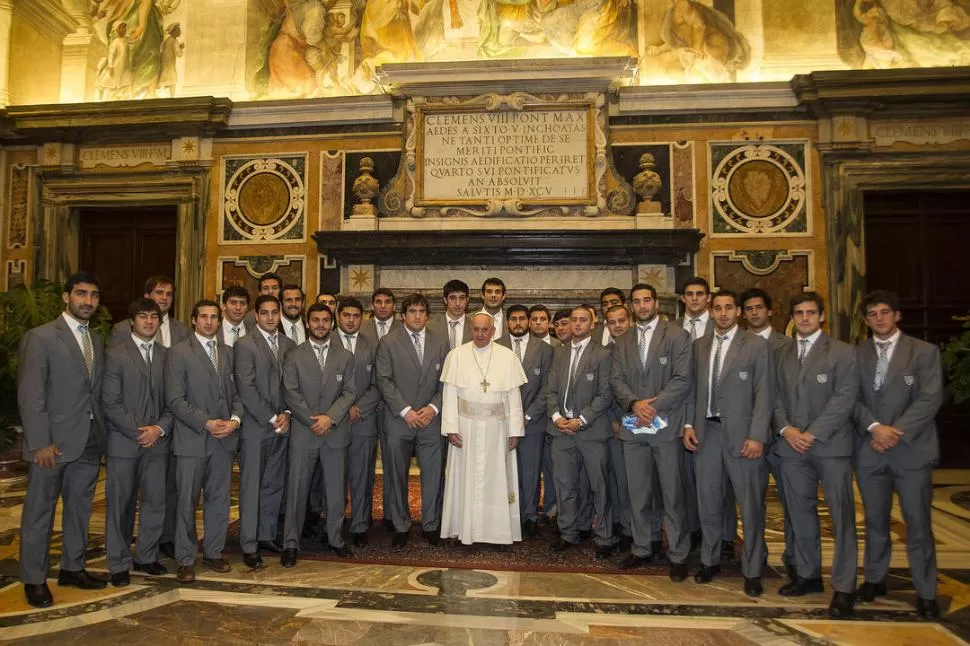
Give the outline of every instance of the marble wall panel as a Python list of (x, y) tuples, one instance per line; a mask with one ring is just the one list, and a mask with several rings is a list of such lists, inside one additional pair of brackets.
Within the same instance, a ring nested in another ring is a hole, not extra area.
[(219, 258), (219, 293), (226, 288), (233, 285), (243, 285), (254, 297), (258, 292), (258, 277), (268, 272), (274, 272), (282, 276), (284, 285), (290, 283), (302, 286), (306, 291), (305, 257), (301, 255), (281, 255), (277, 256), (268, 255), (264, 256), (225, 256)]
[(788, 301), (800, 292), (815, 289), (814, 272), (814, 252), (807, 250), (748, 250), (713, 252), (711, 260), (711, 282), (712, 290), (724, 289), (734, 291), (740, 295), (745, 290), (756, 287), (765, 290), (773, 300), (772, 327), (784, 333), (789, 323)]
[(220, 244), (274, 243), (304, 242), (307, 238), (306, 216), (307, 196), (306, 186), (307, 153), (294, 155), (223, 157), (221, 186), (222, 220), (220, 231)]
[(7, 189), (7, 249), (20, 249), (26, 247), (28, 241), (29, 213), (30, 170), (27, 166), (19, 164), (12, 164), (9, 169)]

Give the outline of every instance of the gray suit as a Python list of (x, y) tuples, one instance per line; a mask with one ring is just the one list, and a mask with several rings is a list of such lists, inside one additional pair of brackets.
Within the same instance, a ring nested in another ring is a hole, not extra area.
[[(102, 395), (107, 434), (106, 533), (106, 551), (109, 570), (113, 573), (130, 570), (132, 562), (130, 544), (134, 507), (140, 494), (140, 520), (136, 547), (138, 564), (157, 562), (159, 545), (167, 508), (166, 474), (170, 457), (174, 419), (166, 404), (164, 389), (164, 368), (168, 350), (160, 343), (153, 343), (151, 373), (142, 352), (130, 335), (126, 342), (117, 342), (107, 350)], [(138, 445), (139, 427), (158, 425), (164, 434), (151, 449)]]
[(736, 327), (731, 343), (721, 358), (716, 402), (710, 402), (711, 384), (709, 374), (712, 355), (716, 350), (715, 334), (703, 337), (692, 345), (692, 387), (687, 398), (686, 415), (695, 432), (698, 442), (695, 452), (699, 510), (703, 534), (701, 557), (703, 565), (712, 566), (720, 564), (720, 545), (723, 533), (724, 485), (725, 475), (740, 505), (745, 538), (742, 559), (742, 573), (749, 578), (760, 577), (767, 554), (764, 537), (764, 491), (766, 466), (763, 457), (748, 460), (740, 454), (748, 439), (762, 443), (763, 449), (768, 446), (773, 405), (774, 368), (768, 343), (751, 333)]
[[(376, 419), (382, 468), (385, 472), (382, 481), (382, 494), (385, 507), (385, 521), (389, 518), (386, 505), (390, 497), (390, 482), (385, 468), (389, 461), (387, 453), (387, 444), (384, 409), (384, 399), (379, 399), (376, 411)], [(377, 329), (377, 319), (373, 315), (362, 323), (359, 334), (367, 338), (376, 349), (380, 340)], [(401, 326), (402, 324), (396, 315), (392, 315), (389, 320), (388, 332)], [(405, 510), (409, 519), (410, 517), (409, 510)]]
[(685, 563), (689, 550), (686, 491), (683, 472), (685, 451), (680, 436), (684, 421), (684, 405), (690, 385), (691, 346), (688, 335), (677, 325), (655, 318), (650, 325), (655, 326), (647, 351), (646, 367), (641, 363), (638, 345), (640, 331), (634, 326), (613, 345), (612, 391), (622, 411), (630, 412), (635, 401), (656, 397), (653, 406), (661, 416), (667, 419), (668, 426), (654, 434), (635, 434), (622, 427), (620, 433), (627, 471), (634, 544), (631, 551), (635, 556), (650, 557), (653, 534), (652, 512), (655, 482), (659, 481), (662, 494), (670, 560), (676, 563)]
[[(450, 336), (450, 320), (444, 313), (428, 321), (427, 327), (448, 340), (449, 344), (449, 349), (456, 347), (451, 345)], [(463, 324), (460, 334), (458, 334), (457, 345), (462, 345), (472, 340), (471, 329), (471, 314), (465, 313)]]
[(239, 461), (240, 469), (240, 545), (244, 553), (256, 553), (258, 541), (275, 541), (286, 481), (288, 435), (276, 433), (270, 420), (286, 410), (282, 387), (282, 364), (285, 354), (296, 345), (281, 332), (277, 332), (278, 356), (274, 353), (262, 332), (255, 328), (252, 333), (241, 338), (234, 346), (234, 375), (236, 387), (245, 412), (240, 433)]
[(831, 583), (836, 592), (853, 593), (856, 586), (857, 551), (851, 465), (854, 440), (851, 420), (859, 387), (854, 348), (822, 333), (814, 343), (803, 363), (798, 363), (797, 342), (776, 356), (778, 387), (772, 425), (776, 434), (789, 425), (816, 436), (814, 443), (805, 455), (798, 454), (783, 437), (777, 441), (786, 498), (793, 529), (796, 568), (800, 578), (815, 579), (821, 577), (821, 548), (817, 510), (817, 491), (820, 480), (829, 507), (835, 534), (835, 551), (832, 568)]
[[(323, 479), (327, 509), (327, 529), (329, 544), (333, 547), (343, 547), (342, 527), (347, 496), (347, 452), (352, 440), (348, 412), (357, 396), (353, 355), (331, 336), (323, 369), (312, 343), (308, 341), (289, 351), (284, 361), (283, 382), (286, 404), (292, 412), (288, 484), (284, 528), (284, 549), (299, 549), (301, 533), (306, 516), (307, 500), (315, 468), (319, 464)], [(331, 429), (321, 437), (311, 430), (315, 422), (311, 417), (326, 414), (333, 422)]]
[[(256, 326), (254, 315), (252, 319), (249, 318), (252, 313), (251, 311), (240, 325), (241, 329), (245, 330), (245, 334), (240, 336), (240, 339), (253, 332)], [(231, 348), (232, 346), (229, 345), (223, 323), (221, 321), (216, 334), (216, 338), (219, 343)]]
[[(517, 447), (517, 464), (518, 468), (520, 517), (523, 521), (527, 520), (538, 521), (538, 512), (540, 477), (542, 464), (542, 454), (548, 420), (544, 392), (553, 361), (554, 352), (551, 346), (539, 339), (527, 333), (528, 342), (521, 362), (528, 381), (520, 387), (523, 411), (526, 418), (525, 435), (521, 438)], [(507, 347), (514, 348), (514, 343), (510, 342)]]
[[(788, 510), (781, 471), (781, 459), (778, 453), (779, 442), (784, 440), (772, 432), (766, 452), (765, 490), (768, 484), (767, 477), (769, 472), (775, 480), (777, 494), (782, 507), (783, 513), (784, 540), (785, 546), (782, 559), (785, 568), (794, 567), (794, 540), (791, 525), (790, 514)], [(768, 342), (772, 352), (773, 386), (777, 392), (777, 366), (776, 357), (781, 353), (794, 344), (794, 340), (790, 337), (772, 330)]]
[[(573, 349), (567, 346), (555, 353), (546, 391), (546, 408), (550, 419), (546, 430), (552, 438), (552, 464), (559, 505), (558, 524), (562, 540), (572, 543), (579, 543), (579, 532), (586, 528), (580, 527), (580, 471), (584, 469), (587, 475), (598, 522), (594, 530), (594, 542), (601, 547), (612, 545), (613, 509), (609, 494), (608, 439), (613, 436), (608, 412), (614, 401), (610, 389), (611, 351), (590, 338), (575, 364), (570, 377)], [(572, 417), (585, 419), (583, 427), (573, 435), (562, 433), (552, 420), (557, 415), (570, 418), (568, 410), (572, 412)]]
[[(109, 338), (107, 344), (110, 347), (118, 343), (131, 339), (132, 328), (130, 319), (124, 319), (114, 324)], [(174, 345), (184, 340), (192, 335), (192, 329), (185, 324), (169, 316), (170, 346)]]
[(201, 490), (205, 490), (203, 505), (204, 537), (204, 557), (212, 559), (220, 558), (225, 545), (229, 516), (232, 464), (239, 437), (238, 431), (218, 440), (204, 428), (209, 420), (229, 420), (233, 415), (242, 420), (244, 410), (236, 390), (233, 377), (233, 351), (226, 346), (217, 343), (218, 373), (197, 337), (193, 335), (169, 350), (165, 376), (165, 390), (169, 408), (176, 419), (173, 441), (173, 452), (177, 459), (176, 476), (178, 495), (175, 544), (176, 560), (179, 566), (194, 566), (197, 554), (196, 511)]
[[(376, 345), (367, 338), (358, 333), (354, 345), (354, 351), (356, 399), (352, 404), (360, 409), (361, 420), (350, 423), (351, 437), (351, 444), (349, 452), (348, 484), (351, 492), (351, 520), (349, 529), (351, 533), (365, 533), (372, 522), (373, 495), (376, 461), (377, 423), (377, 407), (380, 400), (380, 394), (376, 384)], [(339, 338), (346, 349), (348, 344), (342, 332)]]
[[(379, 341), (377, 327), (377, 319), (373, 316), (363, 321), (359, 333), (368, 337), (371, 342), (376, 346)], [(396, 315), (392, 315), (388, 321), (389, 323), (387, 332), (393, 331), (402, 326), (401, 322)]]
[[(856, 440), (855, 454), (860, 492), (864, 503), (866, 523), (866, 541), (864, 559), (865, 580), (876, 583), (884, 582), (888, 572), (892, 549), (889, 525), (893, 490), (897, 492), (906, 524), (906, 540), (909, 564), (917, 594), (922, 599), (936, 599), (936, 553), (930, 512), (932, 496), (932, 468), (939, 458), (939, 447), (934, 417), (943, 402), (943, 379), (939, 349), (935, 346), (902, 333), (892, 354), (883, 385), (878, 392), (873, 388), (878, 353), (872, 338), (856, 347), (859, 370), (859, 399), (855, 406)], [(868, 427), (877, 422), (891, 426), (904, 433), (898, 445), (881, 455), (871, 448)]]
[[(685, 484), (687, 507), (687, 520), (690, 532), (696, 532), (701, 530), (698, 501), (694, 453), (684, 450), (681, 457), (684, 464), (683, 473)], [(733, 492), (725, 479), (724, 491), (726, 492), (724, 504), (725, 510), (724, 519), (725, 523), (723, 540), (735, 540), (737, 520), (734, 504)], [(709, 316), (703, 330), (698, 330), (694, 342), (713, 332), (714, 326), (713, 316)], [(676, 319), (675, 324), (682, 329), (688, 317), (684, 316)]]
[[(103, 343), (98, 335), (90, 333), (94, 359), (93, 374), (89, 376), (76, 336), (60, 314), (55, 320), (27, 331), (21, 342), (18, 363), (18, 405), (23, 427), (23, 456), (29, 463), (27, 490), (21, 517), (20, 578), (26, 584), (43, 584), (47, 576), (50, 540), (58, 498), (63, 496), (61, 569), (74, 572), (84, 569), (88, 527), (104, 438), (104, 427), (100, 396), (104, 367)], [(53, 469), (43, 469), (31, 461), (33, 452), (54, 444), (61, 452)]]
[[(385, 515), (390, 517), (397, 532), (409, 532), (411, 522), (408, 511), (408, 467), (412, 453), (416, 453), (420, 470), (422, 506), (422, 527), (424, 531), (438, 533), (440, 527), (443, 487), (445, 438), (440, 435), (440, 414), (442, 394), (440, 375), (448, 349), (447, 338), (425, 329), (423, 361), (419, 364), (410, 329), (403, 325), (384, 337), (377, 349), (377, 384), (385, 403), (384, 419), (387, 444), (387, 460), (384, 464), (385, 483), (389, 480), (388, 497), (384, 499)], [(439, 411), (425, 429), (411, 429), (399, 413), (407, 407), (416, 410), (430, 404)]]

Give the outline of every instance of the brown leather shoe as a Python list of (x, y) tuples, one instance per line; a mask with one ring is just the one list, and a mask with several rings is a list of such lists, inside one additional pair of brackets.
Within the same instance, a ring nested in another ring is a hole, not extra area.
[(195, 572), (194, 565), (190, 565), (188, 566), (179, 566), (177, 570), (176, 579), (180, 584), (190, 584), (195, 582)]
[(203, 558), (203, 563), (212, 570), (218, 573), (226, 573), (231, 571), (231, 566), (227, 560), (221, 557), (216, 559)]

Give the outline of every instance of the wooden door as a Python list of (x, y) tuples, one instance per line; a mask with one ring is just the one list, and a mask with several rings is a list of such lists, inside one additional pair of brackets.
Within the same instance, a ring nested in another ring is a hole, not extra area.
[[(962, 322), (952, 318), (970, 313), (970, 264), (966, 261), (970, 248), (970, 191), (949, 191), (929, 192), (894, 191), (866, 193), (864, 207), (867, 290), (887, 289), (899, 295), (903, 317), (900, 326), (906, 333), (941, 346), (962, 330)], [(955, 406), (947, 401), (937, 418), (941, 445), (941, 467), (970, 467), (970, 436), (965, 431), (970, 422), (970, 405)]]
[(86, 208), (80, 211), (80, 254), (81, 268), (96, 273), (101, 283), (101, 302), (111, 313), (115, 321), (126, 318), (129, 304), (143, 293), (144, 281), (151, 275), (164, 274), (174, 278), (177, 251), (176, 242), (177, 211), (175, 206), (152, 207)]

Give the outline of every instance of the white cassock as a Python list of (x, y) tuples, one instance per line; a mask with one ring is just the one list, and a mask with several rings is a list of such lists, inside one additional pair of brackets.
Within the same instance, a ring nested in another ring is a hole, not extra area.
[[(516, 452), (509, 450), (509, 438), (524, 436), (524, 418), (519, 387), (527, 381), (522, 366), (512, 351), (493, 342), (481, 350), (471, 341), (451, 351), (446, 358), (441, 377), (443, 389), (441, 433), (446, 436), (450, 433), (461, 434), (462, 448), (449, 444), (447, 460), (441, 534), (442, 538), (458, 537), (462, 543), (510, 544), (521, 539)], [(489, 382), (483, 391), (482, 381)]]

